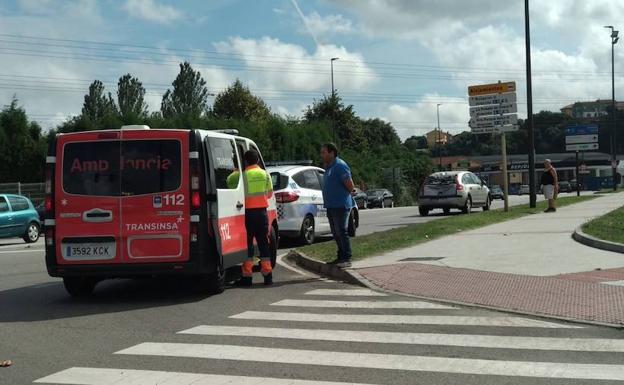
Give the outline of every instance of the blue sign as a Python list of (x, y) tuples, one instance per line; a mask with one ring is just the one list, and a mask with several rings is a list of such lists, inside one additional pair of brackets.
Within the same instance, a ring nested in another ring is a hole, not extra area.
[(565, 131), (566, 135), (570, 136), (579, 135), (593, 135), (598, 134), (599, 130), (597, 125), (577, 125), (573, 126), (568, 126)]

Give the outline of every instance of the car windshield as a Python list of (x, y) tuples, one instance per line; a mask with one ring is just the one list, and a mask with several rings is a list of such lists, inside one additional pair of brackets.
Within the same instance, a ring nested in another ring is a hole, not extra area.
[(454, 175), (446, 174), (433, 174), (428, 177), (426, 181), (426, 184), (431, 185), (443, 185), (454, 184), (455, 182), (455, 177)]

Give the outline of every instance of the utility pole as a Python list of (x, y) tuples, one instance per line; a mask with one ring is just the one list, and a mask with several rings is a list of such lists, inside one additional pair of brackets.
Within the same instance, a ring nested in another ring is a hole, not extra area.
[[(333, 65), (334, 61), (339, 59), (339, 57), (334, 57), (330, 59), (331, 75), (331, 95), (332, 103), (336, 102), (335, 101), (335, 93), (334, 80), (334, 76)], [(332, 134), (334, 143), (336, 143), (337, 142), (337, 138), (335, 126), (335, 118), (336, 117), (332, 116)]]
[(617, 115), (616, 106), (615, 96), (614, 73), (614, 48), (619, 39), (618, 35), (619, 31), (615, 30), (613, 26), (604, 26), (611, 30), (611, 40), (612, 56), (611, 60), (612, 68), (612, 124), (611, 149), (612, 172), (613, 186), (613, 191), (617, 191), (617, 182), (616, 178), (617, 170), (617, 162), (616, 127), (616, 113)]
[(531, 60), (530, 37), (529, 6), (529, 0), (525, 0), (525, 38), (526, 60), (526, 71), (527, 93), (527, 118), (526, 125), (528, 130), (529, 148), (528, 152), (529, 174), (530, 205), (531, 209), (536, 207), (536, 191), (535, 168), (535, 140), (532, 107), (532, 81)]
[(437, 135), (438, 149), (439, 163), (439, 167), (441, 171), (442, 169), (442, 165), (441, 146), (441, 134), (440, 127), (439, 110), (439, 106), (443, 105), (441, 104), (437, 104)]

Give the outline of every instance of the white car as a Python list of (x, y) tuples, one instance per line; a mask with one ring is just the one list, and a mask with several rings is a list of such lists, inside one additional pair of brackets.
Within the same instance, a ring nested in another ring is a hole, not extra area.
[[(313, 166), (289, 165), (268, 167), (267, 170), (271, 175), (277, 206), (278, 224), (280, 237), (295, 238), (304, 244), (312, 244), (318, 236), (332, 235), (323, 202), (322, 189), (324, 170)], [(355, 232), (359, 224), (359, 214), (354, 202), (354, 207), (351, 212), (349, 220), (349, 236), (355, 236)]]

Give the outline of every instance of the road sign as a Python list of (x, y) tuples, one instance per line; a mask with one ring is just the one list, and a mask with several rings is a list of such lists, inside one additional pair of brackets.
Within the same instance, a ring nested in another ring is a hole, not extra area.
[(473, 128), (492, 126), (497, 126), (516, 125), (518, 121), (517, 114), (509, 114), (506, 115), (483, 116), (472, 118), (469, 123), (470, 127)]
[(599, 147), (598, 143), (583, 143), (581, 144), (570, 144), (566, 145), (566, 151), (582, 151), (593, 150), (597, 150)]
[(519, 130), (519, 125), (514, 125), (496, 126), (496, 127), (489, 125), (485, 126), (471, 127), (471, 132), (474, 134), (487, 134), (494, 133), (511, 132)]
[(577, 125), (573, 126), (568, 126), (566, 129), (566, 135), (570, 136), (573, 135), (594, 135), (599, 133), (598, 126), (596, 125)]
[(471, 117), (475, 117), (492, 115), (496, 115), (513, 113), (517, 112), (517, 105), (514, 103), (505, 103), (507, 104), (494, 105), (490, 105), (474, 107), (470, 108), (470, 113)]
[(491, 94), (512, 92), (516, 91), (516, 82), (507, 82), (505, 83), (496, 83), (481, 85), (469, 86), (468, 89), (469, 96), (474, 96)]
[(469, 96), (469, 106), (473, 107), (478, 106), (498, 104), (515, 104), (517, 101), (517, 97), (515, 92), (510, 93), (496, 94), (487, 95), (473, 96)]
[(597, 134), (595, 135), (570, 135), (566, 136), (566, 144), (571, 144), (590, 143), (594, 143), (598, 142), (598, 136)]

